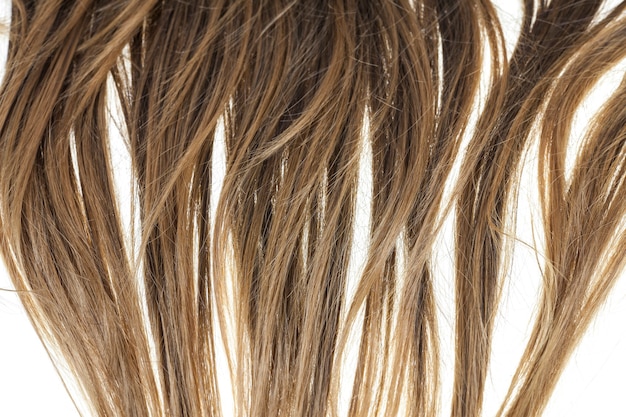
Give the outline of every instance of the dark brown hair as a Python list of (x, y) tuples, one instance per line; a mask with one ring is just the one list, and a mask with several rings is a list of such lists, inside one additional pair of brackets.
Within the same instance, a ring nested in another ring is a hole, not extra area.
[[(532, 334), (499, 415), (532, 416), (541, 414), (567, 360), (626, 263), (626, 80), (618, 87), (588, 127), (571, 173), (564, 168), (575, 112), (600, 78), (626, 57), (626, 1), (609, 8), (600, 0), (524, 0), (520, 34), (514, 49), (507, 52), (497, 12), (489, 1), (332, 0), (318, 1), (13, 0), (8, 59), (0, 94), (0, 247), (14, 283), (38, 333), (59, 362), (68, 366), (95, 416), (217, 416), (223, 414), (215, 352), (224, 341), (238, 416), (322, 416), (339, 414), (340, 387), (350, 386), (349, 416), (433, 416), (449, 408), (453, 417), (480, 416), (495, 316), (508, 265), (519, 178), (525, 155), (535, 153), (545, 246), (542, 291)], [(434, 243), (449, 213), (456, 221), (455, 280), (456, 326), (453, 404), (439, 404), (439, 340), (432, 268)], [(129, 227), (112, 160), (112, 136), (116, 117), (132, 164)], [(357, 187), (370, 186), (368, 241), (354, 243)], [(358, 338), (357, 373), (347, 378), (342, 370), (351, 334)], [(355, 243), (368, 253), (353, 290), (348, 289)], [(214, 194), (216, 146), (222, 143), (226, 167), (219, 195)]]

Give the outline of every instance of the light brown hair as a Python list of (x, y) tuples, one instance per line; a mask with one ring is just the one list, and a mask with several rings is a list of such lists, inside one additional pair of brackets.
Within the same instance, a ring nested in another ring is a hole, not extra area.
[[(216, 346), (225, 340), (237, 416), (324, 416), (337, 414), (341, 386), (350, 385), (349, 416), (435, 416), (442, 410), (456, 417), (480, 416), (495, 317), (508, 266), (510, 232), (524, 156), (534, 151), (539, 160), (538, 181), (545, 246), (542, 289), (532, 335), (499, 414), (505, 416), (540, 416), (573, 349), (624, 267), (626, 195), (626, 81), (609, 97), (584, 137), (572, 171), (566, 172), (565, 161), (575, 112), (599, 78), (626, 57), (626, 1), (609, 9), (599, 0), (524, 0), (520, 35), (513, 50), (507, 52), (497, 12), (489, 1), (331, 0), (321, 1), (13, 0), (8, 56), (0, 97), (0, 247), (14, 283), (38, 333), (59, 362), (68, 366), (95, 416), (223, 416), (217, 372)], [(456, 323), (453, 404), (439, 404), (439, 341), (432, 269), (433, 246), (448, 213), (455, 215)], [(112, 101), (120, 106), (121, 129), (132, 164), (132, 230), (125, 226), (111, 156)], [(365, 171), (371, 174), (370, 224), (366, 259), (353, 293), (348, 294), (358, 189)], [(217, 201), (212, 198), (216, 141), (223, 140), (226, 170)], [(350, 333), (358, 336), (357, 370), (353, 378), (342, 378)], [(482, 79), (487, 83), (484, 101), (478, 95)], [(451, 175), (455, 161), (460, 161), (459, 175)]]

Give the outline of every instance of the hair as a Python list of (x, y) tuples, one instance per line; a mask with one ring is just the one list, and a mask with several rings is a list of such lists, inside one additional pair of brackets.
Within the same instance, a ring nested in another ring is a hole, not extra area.
[[(247, 0), (13, 0), (7, 62), (0, 93), (0, 251), (32, 323), (57, 363), (66, 367), (94, 416), (218, 416), (226, 413), (220, 395), (218, 351), (224, 344), (237, 416), (339, 416), (340, 390), (349, 386), (347, 416), (433, 416), (448, 408), (452, 417), (480, 416), (500, 294), (509, 274), (520, 178), (526, 158), (535, 158), (543, 245), (541, 290), (530, 337), (498, 416), (540, 416), (567, 361), (626, 264), (626, 77), (614, 90), (581, 137), (571, 170), (567, 167), (576, 113), (599, 80), (626, 57), (626, 2), (610, 5), (598, 0), (524, 0), (520, 32), (513, 49), (507, 49), (498, 14), (490, 1), (332, 0), (317, 1)], [(436, 239), (449, 215), (455, 221), (455, 353), (452, 404), (439, 404), (439, 342), (433, 268)], [(132, 170), (126, 199), (119, 188), (112, 144), (117, 134), (123, 138)], [(365, 205), (369, 216), (366, 239), (357, 240), (356, 212)], [(356, 370), (353, 376), (341, 371), (356, 336)], [(356, 247), (366, 248), (364, 265), (355, 269), (352, 254)], [(225, 156), (223, 180), (216, 171), (219, 146)], [(365, 183), (371, 197), (357, 204), (357, 191)]]

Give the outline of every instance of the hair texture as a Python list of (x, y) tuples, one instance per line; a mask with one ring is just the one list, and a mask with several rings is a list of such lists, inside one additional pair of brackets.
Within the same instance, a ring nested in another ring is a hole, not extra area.
[[(565, 169), (577, 110), (599, 79), (626, 58), (626, 1), (606, 6), (601, 0), (524, 0), (520, 34), (512, 50), (507, 50), (496, 8), (487, 0), (323, 0), (317, 1), (275, 0), (13, 0), (7, 64), (0, 92), (0, 250), (33, 325), (56, 361), (65, 367), (94, 416), (226, 416), (218, 381), (218, 347), (225, 345), (236, 416), (339, 416), (341, 390), (348, 386), (347, 416), (480, 416), (500, 293), (508, 277), (520, 177), (526, 157), (538, 160), (537, 182), (543, 232), (542, 283), (531, 335), (498, 416), (540, 416), (573, 350), (626, 264), (626, 79), (613, 91), (580, 140), (572, 169)], [(455, 354), (452, 404), (439, 403), (439, 342), (433, 268), (435, 242), (449, 214), (455, 221)], [(117, 186), (112, 141), (116, 127), (125, 141), (132, 168), (127, 202)], [(356, 211), (365, 203), (369, 214), (366, 242), (356, 242)], [(353, 246), (366, 247), (366, 258), (351, 289)], [(217, 147), (226, 155), (223, 181), (215, 193)], [(370, 186), (371, 201), (357, 204), (357, 189)], [(351, 335), (357, 335), (357, 358), (349, 358)], [(341, 370), (347, 360), (357, 361), (354, 376)]]

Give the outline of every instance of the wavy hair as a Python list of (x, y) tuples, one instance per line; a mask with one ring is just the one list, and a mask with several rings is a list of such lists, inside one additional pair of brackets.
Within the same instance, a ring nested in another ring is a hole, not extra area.
[[(589, 124), (570, 170), (565, 167), (576, 111), (600, 78), (626, 58), (626, 2), (608, 5), (599, 0), (524, 0), (520, 35), (508, 51), (495, 5), (485, 0), (317, 0), (13, 0), (6, 69), (0, 91), (0, 250), (33, 325), (56, 360), (68, 368), (94, 416), (157, 417), (209, 417), (228, 414), (220, 397), (219, 368), (227, 360), (236, 416), (434, 416), (449, 409), (452, 417), (480, 416), (500, 295), (508, 276), (520, 177), (526, 158), (538, 159), (537, 181), (544, 246), (541, 289), (531, 335), (498, 416), (540, 416), (571, 353), (624, 268), (626, 256), (626, 76)], [(448, 215), (455, 219), (455, 353), (452, 404), (439, 403), (439, 341), (433, 268), (435, 242)], [(120, 189), (112, 142), (121, 135), (132, 167), (125, 198)], [(356, 212), (365, 206), (368, 214), (367, 236), (357, 238)], [(363, 265), (355, 269), (353, 255), (356, 246), (366, 249)], [(368, 187), (369, 200), (357, 202), (358, 187)], [(220, 151), (224, 158), (223, 179), (215, 172)], [(341, 390), (349, 389), (348, 405), (340, 411)], [(354, 375), (342, 371), (342, 363), (356, 361)], [(356, 343), (356, 357), (351, 358), (349, 344)], [(226, 360), (217, 356), (224, 344)]]

